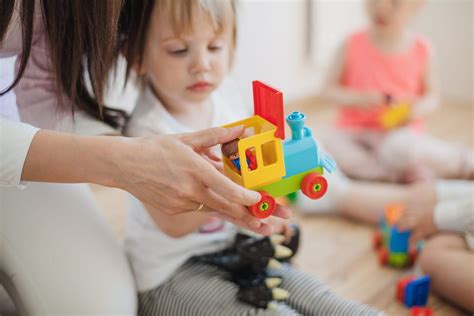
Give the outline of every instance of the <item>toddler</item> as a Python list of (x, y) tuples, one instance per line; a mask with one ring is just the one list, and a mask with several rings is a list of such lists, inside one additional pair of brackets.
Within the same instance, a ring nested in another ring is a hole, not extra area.
[[(472, 151), (434, 138), (423, 132), (423, 117), (437, 107), (439, 103), (436, 68), (431, 47), (423, 37), (410, 31), (409, 24), (421, 6), (423, 0), (367, 0), (366, 4), (371, 26), (367, 29), (353, 34), (347, 38), (339, 51), (331, 68), (325, 85), (320, 96), (322, 102), (337, 105), (339, 109), (336, 129), (327, 135), (323, 141), (337, 162), (340, 169), (350, 177), (371, 180), (407, 182), (434, 177), (474, 179), (474, 156)], [(389, 129), (383, 128), (382, 121), (383, 114), (389, 109), (393, 110), (402, 102), (403, 119)]]
[[(379, 313), (368, 306), (343, 299), (331, 292), (319, 281), (286, 264), (280, 266), (265, 253), (257, 253), (256, 260), (265, 259), (264, 263), (281, 269), (266, 269), (264, 287), (271, 290), (272, 298), (284, 298), (289, 291), (289, 296), (285, 302), (273, 303), (272, 308), (260, 309), (237, 300), (237, 294), (246, 299), (248, 293), (239, 292), (239, 285), (232, 281), (228, 268), (235, 258), (236, 250), (241, 255), (242, 245), (247, 246), (232, 224), (213, 218), (205, 207), (188, 214), (170, 216), (133, 199), (130, 214), (128, 231), (125, 246), (135, 273), (139, 292), (139, 314), (144, 315), (232, 315), (240, 314), (259, 315), (369, 315)], [(221, 125), (251, 116), (250, 108), (244, 107), (227, 78), (235, 49), (236, 31), (235, 2), (230, 0), (193, 0), (189, 1), (155, 0), (150, 7), (150, 14), (134, 24), (136, 29), (141, 29), (127, 43), (127, 59), (133, 69), (141, 78), (143, 91), (126, 129), (127, 136), (139, 136), (157, 134), (179, 133)], [(271, 254), (277, 257), (279, 252), (289, 253), (267, 239), (259, 239), (269, 247)], [(271, 218), (272, 224), (279, 232), (288, 231), (288, 225), (283, 219)], [(282, 276), (279, 292), (273, 287), (278, 283), (271, 276), (276, 273)], [(213, 258), (232, 258), (209, 265)], [(148, 215), (145, 208), (149, 209), (152, 215)], [(251, 266), (260, 262), (250, 262)]]

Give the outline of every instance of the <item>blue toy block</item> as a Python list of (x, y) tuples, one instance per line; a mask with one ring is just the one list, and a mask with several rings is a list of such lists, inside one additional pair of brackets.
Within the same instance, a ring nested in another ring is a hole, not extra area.
[(303, 125), (306, 117), (302, 112), (294, 112), (287, 116), (286, 120), (292, 131), (292, 138), (284, 141), (283, 146), (284, 158), (286, 174), (285, 178), (301, 173), (307, 170), (313, 169), (319, 166), (318, 149), (316, 143), (312, 137), (311, 130)]
[(413, 280), (407, 284), (405, 291), (405, 304), (407, 307), (420, 306), (425, 306), (427, 303), (429, 291), (430, 283), (430, 276), (426, 275)]
[(392, 226), (391, 231), (389, 249), (390, 252), (401, 253), (408, 253), (409, 244), (409, 240), (411, 233), (410, 231), (402, 231), (398, 230), (396, 226)]
[(337, 166), (335, 161), (329, 156), (321, 152), (320, 153), (320, 161), (319, 165), (320, 165), (330, 173), (334, 172), (336, 170)]

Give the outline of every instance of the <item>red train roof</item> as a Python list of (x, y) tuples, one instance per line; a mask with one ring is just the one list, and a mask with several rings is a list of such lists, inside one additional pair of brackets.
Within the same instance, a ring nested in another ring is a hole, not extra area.
[(282, 92), (262, 82), (255, 80), (257, 81), (253, 81), (254, 114), (260, 116), (275, 125), (276, 125), (277, 129), (275, 136), (282, 139), (285, 139), (284, 117), (283, 100), (283, 96)]

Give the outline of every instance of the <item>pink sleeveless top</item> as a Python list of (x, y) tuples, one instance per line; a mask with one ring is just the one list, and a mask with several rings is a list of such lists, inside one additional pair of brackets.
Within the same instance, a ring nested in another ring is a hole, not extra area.
[[(361, 91), (378, 91), (391, 96), (395, 101), (414, 102), (424, 93), (423, 78), (427, 64), (429, 52), (429, 44), (420, 36), (416, 36), (408, 50), (398, 54), (386, 54), (374, 46), (369, 37), (368, 31), (364, 31), (353, 34), (349, 37), (346, 44), (344, 67), (340, 83), (345, 87)], [(344, 128), (359, 129), (379, 129), (378, 117), (383, 108), (383, 104), (365, 109), (354, 106), (347, 106), (340, 109), (337, 121), (337, 125)]]

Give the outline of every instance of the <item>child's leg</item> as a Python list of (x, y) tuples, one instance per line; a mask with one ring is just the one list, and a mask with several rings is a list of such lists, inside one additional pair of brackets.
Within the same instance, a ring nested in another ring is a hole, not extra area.
[(339, 212), (344, 215), (354, 219), (373, 224), (378, 223), (387, 205), (391, 203), (402, 203), (411, 208), (412, 201), (416, 201), (415, 205), (425, 208), (433, 208), (435, 201), (431, 202), (425, 198), (419, 199), (419, 194), (426, 191), (435, 193), (434, 185), (429, 183), (417, 183), (410, 185), (356, 181), (352, 181), (350, 186), (344, 198), (339, 201), (338, 208)]
[(438, 178), (443, 178), (474, 179), (474, 153), (472, 150), (460, 145), (456, 145), (433, 137), (429, 135), (420, 135), (408, 128), (404, 128), (390, 133), (384, 141), (379, 151), (378, 155), (381, 162), (392, 172), (400, 174), (409, 172), (413, 173), (418, 171), (422, 168), (429, 170)]
[(259, 309), (239, 301), (237, 298), (238, 286), (229, 280), (229, 274), (215, 266), (197, 263), (189, 261), (181, 267), (174, 274), (171, 279), (159, 287), (143, 293), (139, 294), (139, 310), (138, 314), (142, 316), (148, 316), (165, 315), (169, 316), (192, 315), (200, 316), (215, 315), (260, 315), (264, 316), (275, 315), (299, 315), (287, 305), (283, 303), (275, 304), (275, 308)]
[(474, 252), (468, 249), (466, 242), (462, 236), (451, 234), (442, 234), (434, 237), (428, 241), (420, 257), (420, 264), (425, 273), (429, 274), (432, 280), (432, 289), (442, 296), (450, 300), (473, 313), (474, 309)]
[(274, 273), (282, 275), (283, 281), (280, 287), (289, 291), (289, 297), (287, 301), (291, 308), (303, 315), (381, 315), (380, 311), (366, 305), (343, 298), (330, 291), (321, 281), (307, 274), (297, 270), (290, 265), (285, 265), (282, 270), (273, 271)]
[(323, 136), (324, 144), (327, 148), (328, 152), (333, 156), (337, 163), (340, 170), (350, 177), (358, 179), (373, 180), (380, 180), (387, 181), (391, 180), (392, 176), (385, 167), (378, 160), (372, 149), (374, 143), (378, 143), (378, 135), (373, 133), (353, 134), (341, 131), (334, 130)]
[(408, 208), (419, 207), (426, 209), (433, 209), (436, 202), (436, 198), (435, 183), (423, 182), (407, 185), (351, 180), (345, 177), (341, 172), (337, 171), (332, 175), (327, 175), (329, 189), (325, 196), (317, 200), (312, 200), (306, 197), (301, 194), (298, 198), (298, 208), (305, 213), (331, 213), (340, 214), (356, 220), (372, 224), (378, 223), (384, 211), (386, 205), (390, 203), (404, 203)]

